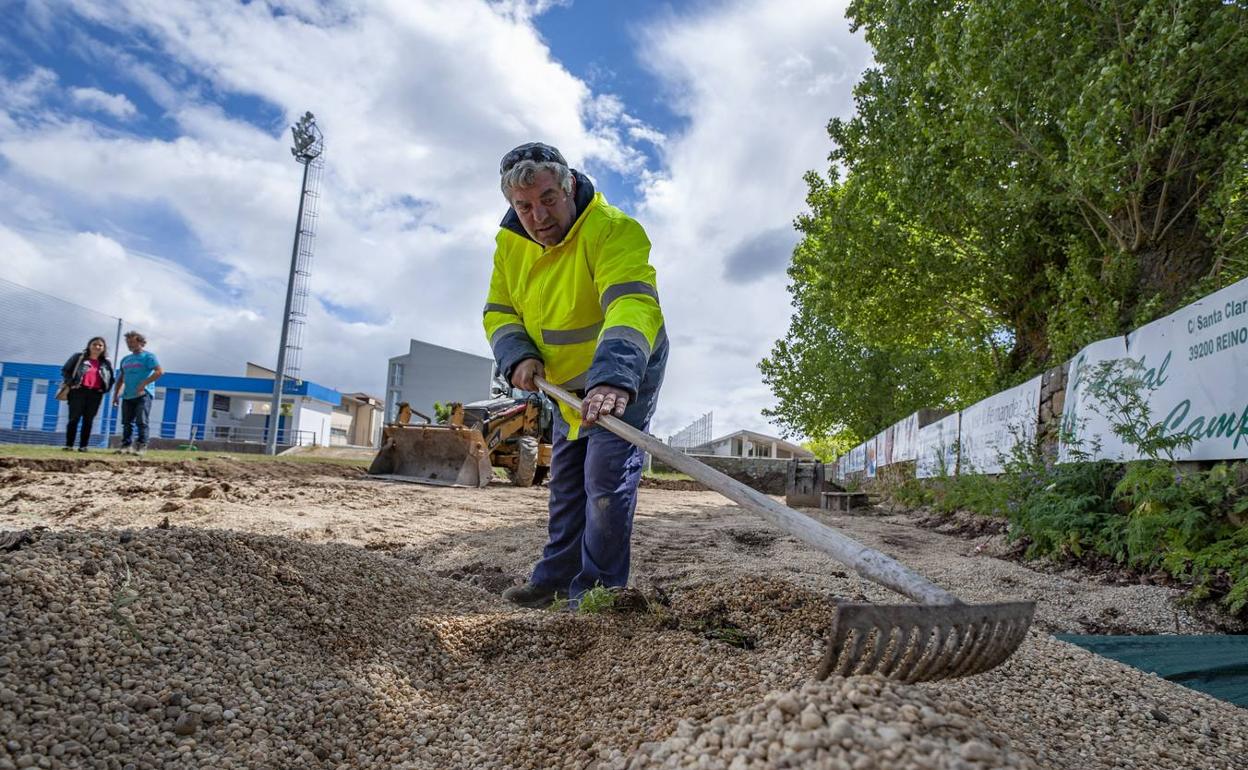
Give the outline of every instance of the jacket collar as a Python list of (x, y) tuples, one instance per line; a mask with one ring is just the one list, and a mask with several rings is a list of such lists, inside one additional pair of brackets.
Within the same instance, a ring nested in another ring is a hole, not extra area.
[[(575, 196), (576, 212), (573, 223), (569, 230), (569, 235), (577, 229), (577, 225), (595, 197), (595, 189), (589, 178), (575, 169), (571, 171), (576, 181), (576, 192)], [(500, 224), (501, 228), (511, 231), (532, 242), (537, 243), (525, 230), (513, 208), (509, 208)]]

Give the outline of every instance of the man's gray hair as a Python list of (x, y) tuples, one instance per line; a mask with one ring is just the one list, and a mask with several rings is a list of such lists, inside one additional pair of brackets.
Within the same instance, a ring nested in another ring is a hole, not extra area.
[(502, 193), (510, 204), (510, 190), (532, 187), (535, 183), (536, 176), (544, 171), (549, 171), (554, 174), (557, 185), (566, 193), (571, 193), (573, 184), (571, 171), (568, 167), (558, 163), (548, 162), (539, 162), (531, 160), (521, 160), (502, 175), (500, 185)]

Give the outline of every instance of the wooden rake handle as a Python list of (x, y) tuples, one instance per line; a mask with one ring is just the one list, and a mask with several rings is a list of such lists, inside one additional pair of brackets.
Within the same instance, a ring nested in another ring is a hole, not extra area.
[[(831, 528), (778, 502), (756, 490), (741, 483), (612, 416), (600, 414), (597, 424), (749, 510), (761, 516), (777, 527), (828, 554), (865, 578), (923, 604), (932, 605), (961, 604), (960, 600), (885, 554), (878, 552)], [(571, 394), (540, 377), (535, 377), (536, 385), (550, 397), (580, 412), (582, 402)]]

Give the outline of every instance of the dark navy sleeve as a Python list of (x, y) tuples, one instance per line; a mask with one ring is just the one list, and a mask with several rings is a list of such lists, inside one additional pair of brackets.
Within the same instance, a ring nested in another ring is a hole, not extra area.
[(496, 336), (491, 345), (494, 357), (499, 369), (506, 381), (510, 384), (512, 373), (517, 365), (522, 361), (529, 358), (542, 360), (538, 350), (521, 326), (520, 330), (513, 330), (509, 333)]
[(587, 379), (587, 389), (600, 385), (608, 385), (623, 389), (629, 393), (630, 399), (635, 398), (647, 366), (649, 354), (632, 341), (622, 338), (600, 340)]

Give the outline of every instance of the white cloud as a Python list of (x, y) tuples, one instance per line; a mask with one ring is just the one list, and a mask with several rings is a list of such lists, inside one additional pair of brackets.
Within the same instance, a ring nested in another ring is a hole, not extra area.
[(668, 18), (646, 30), (643, 57), (667, 86), (670, 101), (689, 121), (687, 130), (663, 144), (664, 171), (647, 179), (642, 214), (655, 248), (665, 312), (675, 345), (664, 396), (664, 428), (678, 428), (713, 409), (716, 435), (745, 427), (774, 433), (759, 411), (775, 403), (756, 366), (787, 329), (791, 311), (786, 278), (787, 253), (768, 255), (758, 249), (787, 250), (796, 240), (790, 222), (805, 209), (804, 171), (826, 169), (830, 146), (825, 127), (830, 117), (852, 113), (852, 86), (870, 58), (866, 44), (849, 30), (842, 3), (811, 3), (800, 0), (755, 0), (731, 3), (700, 16)]
[(70, 90), (70, 94), (75, 102), (85, 107), (107, 113), (120, 120), (127, 120), (137, 115), (137, 108), (124, 94), (111, 94), (95, 88), (76, 87)]
[[(67, 7), (102, 27), (141, 36), (162, 51), (159, 65), (93, 39), (83, 45), (162, 108), (173, 138), (127, 135), (78, 117), (29, 116), (57, 87), (55, 74), (40, 69), (0, 89), (0, 248), (5, 249), (3, 276), (143, 325), (172, 367), (183, 350), (194, 354), (186, 369), (241, 370), (244, 360), (271, 361), (275, 355), (301, 168), (290, 158), (285, 125), (310, 108), (326, 134), (326, 167), (312, 275), (313, 295), (373, 322), (345, 321), (310, 302), (303, 375), (339, 389), (381, 392), (387, 357), (406, 351), (409, 336), (487, 355), (480, 319), (495, 231), (505, 206), (497, 189), (497, 160), (507, 149), (536, 137), (557, 145), (577, 167), (611, 169), (638, 180), (645, 198), (638, 216), (650, 233), (674, 352), (655, 430), (663, 434), (714, 408), (719, 433), (741, 427), (766, 428), (759, 413), (771, 400), (755, 366), (787, 325), (789, 309), (783, 274), (747, 263), (804, 207), (803, 171), (827, 165), (826, 119), (849, 111), (849, 88), (867, 56), (838, 10), (793, 1), (737, 3), (694, 16), (668, 18), (640, 33), (648, 58), (688, 126), (675, 136), (635, 119), (618, 97), (594, 91), (555, 61), (531, 22), (552, 3), (376, 0), (366, 4), (287, 4), (279, 17), (266, 4), (69, 0)], [(145, 207), (172, 211), (185, 225), (179, 263), (143, 254), (107, 223)], [(248, 123), (218, 106), (226, 93), (266, 104)], [(650, 169), (634, 144), (644, 141), (660, 149), (664, 168)]]
[(11, 117), (26, 112), (39, 105), (56, 87), (58, 78), (55, 73), (45, 68), (36, 67), (22, 77), (11, 80), (0, 77), (0, 107)]

